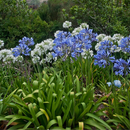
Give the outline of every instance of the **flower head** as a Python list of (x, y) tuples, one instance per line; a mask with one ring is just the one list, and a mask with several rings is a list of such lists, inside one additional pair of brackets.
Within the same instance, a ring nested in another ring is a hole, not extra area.
[(24, 36), (21, 41), (20, 39), (19, 42), (21, 44), (26, 44), (28, 46), (33, 46), (34, 45), (34, 41), (32, 37), (30, 38)]
[(113, 84), (111, 82), (107, 82), (107, 83), (109, 87)]
[(121, 83), (119, 80), (114, 80), (114, 85), (117, 87), (121, 87), (122, 84)]
[(0, 41), (0, 49), (3, 45), (4, 47), (4, 43), (1, 39)]
[(63, 24), (63, 28), (68, 28), (72, 26), (72, 23), (68, 21), (65, 21)]

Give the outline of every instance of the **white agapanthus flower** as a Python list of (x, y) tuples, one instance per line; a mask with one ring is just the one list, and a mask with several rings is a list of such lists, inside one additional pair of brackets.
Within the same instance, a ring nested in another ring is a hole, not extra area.
[(82, 29), (86, 28), (89, 29), (89, 25), (86, 23), (82, 23), (80, 26), (81, 30)]
[(22, 56), (18, 55), (20, 56), (15, 57), (14, 62), (21, 62), (19, 63), (23, 62), (23, 56)]
[(46, 62), (52, 62), (53, 58), (53, 57), (51, 53), (53, 49), (53, 46), (56, 44), (53, 43), (53, 39), (48, 39), (46, 40), (45, 40), (40, 43), (36, 44), (34, 50), (31, 51), (32, 62), (35, 64), (38, 63), (42, 64), (41, 65)]
[(13, 55), (12, 51), (8, 49), (3, 49), (1, 50), (0, 51), (0, 60), (1, 60), (7, 56), (8, 55)]
[(123, 37), (122, 35), (118, 34), (114, 34), (113, 37), (109, 36), (104, 35), (106, 34), (101, 34), (97, 36), (96, 39), (98, 39), (98, 43), (96, 44), (95, 49), (97, 51), (99, 51), (99, 46), (101, 46), (101, 42), (105, 41), (109, 41), (108, 40), (114, 43), (113, 44), (113, 45), (110, 50), (112, 52), (117, 52), (121, 51), (121, 48), (117, 46), (120, 45), (120, 42)]
[(72, 26), (72, 23), (68, 21), (65, 21), (63, 24), (63, 28), (68, 28)]
[(57, 38), (57, 35), (60, 34), (58, 33), (63, 31), (57, 30), (54, 34), (55, 38)]
[(0, 48), (4, 46), (4, 41), (0, 40)]
[(79, 33), (83, 28), (78, 27), (76, 28), (72, 31), (72, 36), (74, 36), (78, 34), (79, 34)]
[(81, 54), (84, 59), (89, 58), (91, 58), (93, 55), (93, 51), (89, 49), (90, 50), (83, 49), (83, 52)]
[(111, 36), (105, 36), (102, 41), (108, 41), (108, 40), (112, 42), (113, 42), (113, 40)]
[(3, 58), (3, 62), (6, 64), (10, 63), (14, 63), (15, 59), (16, 58), (12, 55), (7, 55), (7, 56)]
[(105, 37), (107, 36), (104, 34), (100, 34), (95, 38), (98, 39), (98, 42), (101, 42), (104, 38)]
[(40, 59), (40, 57), (38, 56), (36, 56), (32, 58), (32, 62), (35, 64), (39, 63)]
[(95, 50), (98, 51), (99, 51), (99, 47), (101, 46), (101, 42), (97, 43), (95, 46)]
[(33, 57), (37, 55), (41, 56), (42, 55), (42, 51), (39, 49), (35, 48), (35, 49), (31, 51), (31, 57)]
[(118, 34), (114, 34), (112, 38), (113, 40), (113, 41), (117, 42), (121, 40), (123, 38), (124, 38), (122, 35)]

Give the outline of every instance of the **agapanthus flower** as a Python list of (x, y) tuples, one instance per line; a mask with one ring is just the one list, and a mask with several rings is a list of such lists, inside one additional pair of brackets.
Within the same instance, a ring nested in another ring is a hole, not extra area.
[[(31, 56), (33, 60), (33, 63), (38, 63), (42, 64), (46, 62), (50, 62), (51, 63), (53, 59), (51, 52), (53, 52), (53, 46), (56, 44), (54, 44), (52, 39), (47, 39), (45, 40), (40, 43), (36, 44), (34, 50), (31, 51)], [(51, 53), (51, 57), (50, 55)], [(38, 57), (40, 58), (37, 58)]]
[(91, 43), (94, 41), (96, 41), (96, 36), (98, 35), (92, 32), (94, 30), (90, 29), (86, 29), (88, 28), (81, 30), (78, 34), (73, 36), (69, 33), (65, 32), (59, 32), (59, 34), (57, 34), (57, 38), (54, 39), (55, 46), (53, 47), (54, 53), (52, 53), (54, 59), (54, 57), (63, 57), (63, 61), (64, 60), (69, 56), (73, 57), (73, 58), (77, 59), (77, 55), (78, 57), (83, 51), (83, 49), (89, 50), (92, 46)]
[(32, 62), (35, 64), (39, 63), (40, 59), (40, 57), (38, 56), (36, 56), (32, 58)]
[(23, 60), (23, 56), (20, 56), (20, 55), (16, 57), (15, 58), (13, 62), (15, 63), (16, 62), (20, 62), (20, 64)]
[(120, 43), (120, 41), (123, 36), (119, 35), (121, 34), (116, 34), (112, 36), (114, 37), (108, 36), (107, 36), (104, 34), (99, 34), (96, 38), (98, 39), (98, 43), (96, 44), (95, 49), (97, 51), (99, 51), (99, 47), (100, 47), (102, 42), (107, 41), (114, 43), (113, 44), (110, 49), (110, 52), (115, 53), (115, 52), (119, 52), (121, 49), (122, 48), (118, 46)]
[(112, 84), (117, 87), (121, 87), (122, 84), (121, 84), (120, 80), (114, 80), (113, 83), (109, 82), (107, 82), (107, 85), (110, 87)]
[(1, 50), (0, 51), (0, 60), (1, 60), (7, 56), (8, 55), (12, 55), (12, 51), (8, 49), (3, 49)]
[(34, 41), (32, 37), (30, 38), (24, 36), (21, 41), (20, 39), (19, 42), (21, 44), (26, 44), (28, 46), (33, 46), (34, 45)]
[(130, 54), (130, 36), (128, 37), (126, 37), (121, 39), (119, 47), (121, 47), (122, 52), (125, 52)]
[(63, 24), (63, 28), (68, 28), (72, 26), (72, 23), (68, 21), (65, 21)]
[(80, 27), (81, 29), (85, 29), (85, 28), (89, 29), (89, 25), (86, 23), (81, 23)]
[(121, 87), (122, 84), (121, 84), (120, 80), (114, 80), (114, 85), (117, 87)]
[(98, 43), (99, 42), (103, 41), (104, 37), (106, 37), (106, 35), (104, 34), (100, 34), (95, 38), (98, 39)]
[(72, 32), (72, 36), (74, 36), (78, 34), (79, 34), (79, 32), (84, 28), (79, 27), (75, 28)]
[(19, 46), (16, 46), (12, 51), (14, 56), (16, 57), (20, 55), (21, 54), (26, 55), (24, 56), (29, 56), (30, 54), (28, 53), (32, 50), (25, 44), (19, 44)]
[(130, 60), (126, 61), (123, 59), (121, 58), (114, 61), (114, 66), (113, 66), (115, 74), (116, 75), (123, 75), (121, 76), (127, 75), (130, 71)]
[(15, 59), (16, 58), (12, 55), (8, 55), (4, 58), (3, 59), (3, 63), (7, 64), (10, 63), (14, 63)]
[(83, 52), (81, 54), (84, 59), (89, 58), (91, 58), (93, 55), (93, 51), (89, 49), (90, 50), (83, 49)]
[(4, 46), (4, 41), (0, 40), (0, 48)]
[(113, 84), (111, 82), (107, 82), (107, 84), (109, 87)]
[(105, 50), (101, 50), (97, 52), (97, 55), (94, 55), (95, 60), (94, 61), (94, 65), (99, 65), (97, 66), (102, 67), (105, 68), (108, 64), (109, 66), (111, 61), (112, 63), (115, 59), (115, 57), (111, 57), (111, 53), (108, 51)]

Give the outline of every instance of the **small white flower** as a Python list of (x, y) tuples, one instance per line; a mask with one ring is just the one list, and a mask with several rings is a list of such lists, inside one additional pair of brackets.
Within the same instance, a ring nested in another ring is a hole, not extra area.
[(101, 44), (100, 42), (96, 44), (95, 49), (97, 51), (99, 51), (99, 46), (100, 48)]
[(58, 33), (63, 31), (57, 30), (54, 34), (55, 38), (57, 38), (57, 34), (60, 34)]
[(82, 23), (80, 26), (81, 29), (85, 29), (85, 28), (89, 29), (89, 25), (86, 23)]
[(72, 36), (79, 34), (79, 32), (83, 29), (79, 27), (78, 27), (76, 28), (72, 31)]
[(68, 21), (65, 21), (63, 24), (63, 28), (68, 28), (72, 26), (72, 23)]
[(81, 54), (84, 59), (89, 58), (93, 56), (93, 51), (89, 49), (90, 50), (83, 49), (83, 52)]
[(105, 36), (103, 39), (103, 41), (108, 41), (108, 40), (112, 42), (113, 40), (111, 36)]
[(20, 62), (20, 64), (23, 60), (23, 56), (20, 56), (20, 55), (16, 57), (15, 56), (14, 63), (16, 62)]
[(0, 50), (0, 59), (1, 61), (3, 57), (4, 58), (8, 55), (13, 55), (12, 51), (8, 49), (4, 49)]
[(10, 63), (14, 63), (14, 61), (15, 57), (12, 55), (7, 55), (7, 56), (3, 58), (3, 62), (6, 64)]
[(34, 64), (39, 63), (40, 59), (40, 57), (38, 56), (36, 56), (32, 58), (32, 61)]
[(4, 47), (4, 41), (0, 40), (0, 49), (3, 45)]
[(96, 38), (96, 40), (97, 38), (100, 43), (104, 38), (105, 37), (107, 36), (104, 34), (99, 34)]

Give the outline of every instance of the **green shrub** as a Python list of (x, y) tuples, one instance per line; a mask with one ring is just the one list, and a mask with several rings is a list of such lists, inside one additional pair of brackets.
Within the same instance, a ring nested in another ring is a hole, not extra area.
[[(65, 9), (63, 12), (64, 19), (65, 17), (67, 20), (71, 20), (73, 23), (74, 27), (76, 27), (82, 23), (85, 22), (90, 25), (90, 27), (94, 29), (94, 31), (98, 33), (98, 34), (103, 33), (107, 34), (108, 35), (112, 35), (116, 33), (119, 33), (123, 35), (128, 35), (128, 30), (126, 24), (124, 24), (122, 17), (119, 19), (120, 17), (119, 12), (124, 11), (122, 4), (120, 8), (118, 6), (117, 7), (115, 1), (103, 0), (89, 0), (85, 1), (81, 0), (74, 0), (75, 4), (76, 5), (72, 6), (69, 13), (66, 13)], [(120, 11), (117, 10), (119, 9)], [(128, 18), (128, 15), (127, 16)]]
[(17, 3), (17, 0), (12, 1), (8, 0), (4, 0), (6, 1), (0, 1), (0, 12), (1, 16), (0, 21), (0, 39), (4, 40), (5, 44), (6, 47), (9, 48), (14, 47), (19, 43), (17, 42), (25, 36), (29, 37), (33, 37), (35, 42), (41, 42), (42, 40), (47, 38), (49, 34), (49, 28), (48, 23), (47, 23), (44, 21), (42, 21), (37, 12), (38, 11), (33, 11), (30, 9), (28, 7), (25, 1), (18, 1)]

